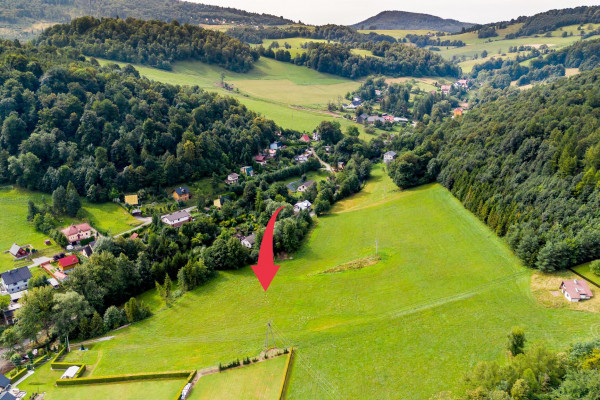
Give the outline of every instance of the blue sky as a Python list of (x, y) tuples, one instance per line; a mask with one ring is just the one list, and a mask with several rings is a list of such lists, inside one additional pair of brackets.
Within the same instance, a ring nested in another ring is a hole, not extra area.
[(600, 1), (572, 0), (462, 0), (458, 1), (440, 0), (423, 0), (417, 1), (395, 0), (379, 0), (373, 1), (355, 0), (206, 0), (190, 0), (200, 3), (239, 8), (249, 11), (272, 14), (289, 18), (311, 24), (323, 24), (327, 23), (348, 24), (356, 23), (385, 10), (397, 10), (426, 13), (446, 18), (452, 18), (467, 22), (484, 23), (510, 19), (523, 15), (529, 15), (555, 8), (565, 8), (583, 5), (600, 5)]

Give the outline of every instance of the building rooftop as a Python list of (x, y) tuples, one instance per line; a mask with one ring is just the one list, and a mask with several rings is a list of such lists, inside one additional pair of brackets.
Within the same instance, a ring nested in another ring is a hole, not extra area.
[(15, 269), (0, 274), (0, 276), (5, 285), (9, 285), (14, 284), (21, 281), (25, 281), (29, 280), (32, 276), (31, 272), (27, 266)]

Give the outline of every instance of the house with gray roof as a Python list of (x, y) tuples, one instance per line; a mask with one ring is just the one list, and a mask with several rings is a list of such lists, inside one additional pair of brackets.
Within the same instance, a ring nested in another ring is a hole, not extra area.
[(32, 275), (28, 267), (23, 267), (7, 271), (1, 274), (0, 275), (1, 280), (4, 287), (9, 293), (14, 293), (22, 291), (28, 289), (28, 282)]

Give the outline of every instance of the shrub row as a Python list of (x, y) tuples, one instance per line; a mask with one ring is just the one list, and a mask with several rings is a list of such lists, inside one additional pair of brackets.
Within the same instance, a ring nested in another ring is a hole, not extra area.
[[(285, 368), (279, 395), (278, 399), (283, 400), (285, 396), (285, 393), (290, 373), (290, 367), (291, 363), (294, 353), (294, 348), (291, 348), (289, 352), (288, 358), (286, 362)], [(285, 349), (284, 353), (288, 353), (287, 349)]]
[(189, 375), (186, 381), (183, 385), (174, 399), (175, 400), (180, 400), (181, 398), (182, 392), (186, 385), (192, 382), (192, 381), (196, 375), (197, 371), (198, 370), (193, 370)]
[(63, 363), (52, 363), (51, 365), (51, 369), (56, 370), (65, 370), (72, 366), (78, 366), (80, 367), (84, 365), (85, 364), (79, 363), (71, 363), (65, 362)]
[(10, 382), (13, 383), (17, 381), (24, 376), (27, 372), (28, 371), (27, 368), (23, 368), (10, 377)]
[(59, 379), (55, 382), (58, 386), (79, 385), (106, 383), (142, 380), (162, 379), (175, 378), (183, 378), (187, 377), (195, 371), (186, 371), (160, 372), (130, 374), (114, 375), (108, 376), (88, 377), (76, 379)]
[(46, 355), (42, 355), (33, 361), (33, 366), (36, 367), (42, 364), (46, 361), (48, 357)]

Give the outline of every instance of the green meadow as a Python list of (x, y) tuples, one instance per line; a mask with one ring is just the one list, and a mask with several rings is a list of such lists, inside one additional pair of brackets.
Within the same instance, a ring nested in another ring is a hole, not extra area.
[(215, 374), (207, 375), (200, 378), (188, 398), (190, 400), (236, 400), (240, 399), (249, 400), (279, 400), (279, 392), (283, 378), (287, 356), (281, 356), (279, 357), (240, 368), (225, 371)]
[[(273, 321), (276, 345), (297, 347), (287, 399), (427, 399), (437, 391), (457, 389), (463, 376), (475, 363), (485, 360), (505, 360), (506, 335), (514, 325), (524, 327), (529, 343), (542, 342), (554, 349), (564, 348), (573, 342), (589, 337), (599, 326), (596, 314), (548, 308), (537, 303), (530, 290), (531, 271), (523, 267), (505, 243), (469, 212), (444, 187), (434, 184), (406, 191), (399, 191), (378, 165), (362, 193), (336, 204), (330, 215), (322, 217), (302, 248), (291, 259), (279, 261), (281, 267), (268, 292), (263, 291), (250, 268), (221, 272), (208, 284), (182, 296), (170, 309), (164, 309), (148, 319), (115, 332), (115, 339), (94, 344), (97, 355), (92, 375), (179, 370), (212, 366), (247, 356), (253, 357), (261, 351), (268, 321)], [(375, 254), (376, 243), (381, 261), (362, 269), (337, 273), (320, 273), (336, 266)], [(94, 387), (74, 389), (78, 392), (86, 390), (92, 395)], [(52, 393), (56, 388), (45, 385), (44, 389)]]
[[(323, 120), (336, 120), (344, 127), (356, 124), (327, 111), (327, 105), (329, 101), (335, 102), (360, 86), (360, 82), (318, 72), (308, 68), (261, 57), (249, 73), (236, 73), (211, 65), (195, 61), (176, 62), (171, 72), (139, 65), (135, 66), (141, 74), (152, 80), (178, 85), (196, 85), (207, 90), (220, 92), (235, 97), (250, 109), (272, 119), (282, 127), (310, 132)], [(234, 86), (235, 91), (227, 91), (219, 87), (222, 72), (225, 76), (225, 82)], [(105, 60), (99, 60), (104, 64), (112, 62)], [(369, 137), (363, 133), (364, 138)]]
[[(30, 244), (40, 252), (35, 256), (50, 256), (62, 249), (53, 242), (51, 246), (44, 245), (44, 241), (48, 236), (35, 230), (32, 224), (27, 221), (28, 207), (28, 200), (33, 200), (36, 204), (40, 205), (44, 202), (51, 204), (51, 195), (27, 190), (10, 186), (0, 188), (0, 209), (2, 213), (0, 217), (0, 273), (18, 266), (29, 265), (28, 261), (15, 262), (13, 257), (4, 251), (9, 249), (12, 244), (16, 243), (22, 246)], [(83, 200), (82, 205), (82, 214), (85, 220), (91, 223), (91, 225), (105, 232), (116, 234), (131, 229), (141, 223), (118, 205), (113, 203), (93, 204)], [(67, 226), (72, 223), (82, 222), (66, 216), (59, 220), (60, 226)]]

